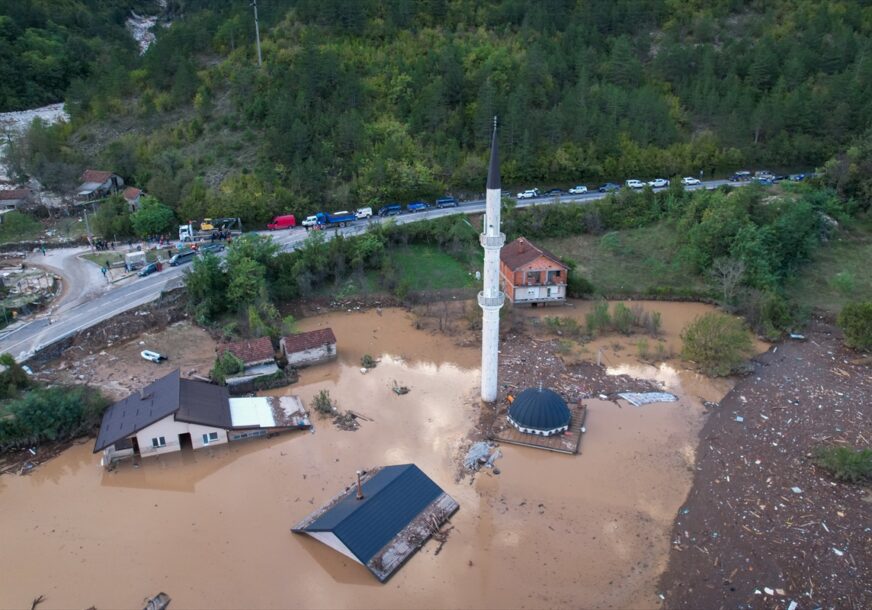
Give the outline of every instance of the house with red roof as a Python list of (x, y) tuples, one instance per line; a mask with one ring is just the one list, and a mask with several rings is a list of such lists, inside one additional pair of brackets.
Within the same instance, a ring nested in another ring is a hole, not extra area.
[(84, 171), (80, 179), (81, 183), (76, 192), (80, 202), (89, 202), (102, 199), (114, 193), (119, 192), (124, 185), (124, 181), (120, 176), (108, 171), (88, 169)]
[(285, 355), (289, 366), (302, 367), (326, 361), (336, 357), (337, 353), (336, 344), (336, 338), (331, 328), (328, 327), (307, 332), (299, 333), (283, 337), (280, 341), (280, 348)]
[(568, 267), (555, 256), (546, 250), (535, 245), (523, 236), (502, 247), (500, 254), (500, 282), (502, 290), (513, 304), (529, 303), (534, 304), (556, 302), (564, 302), (566, 298), (566, 287), (568, 279)]
[(136, 211), (139, 207), (141, 197), (143, 193), (141, 189), (135, 187), (129, 186), (122, 191), (122, 195), (128, 205), (131, 213)]
[(27, 206), (32, 200), (32, 192), (28, 187), (8, 190), (0, 190), (0, 210), (15, 210)]
[(227, 343), (219, 347), (219, 354), (230, 353), (243, 362), (244, 368), (242, 372), (236, 375), (227, 377), (225, 381), (228, 386), (240, 385), (261, 377), (275, 374), (280, 370), (274, 358), (276, 354), (269, 336), (255, 339)]

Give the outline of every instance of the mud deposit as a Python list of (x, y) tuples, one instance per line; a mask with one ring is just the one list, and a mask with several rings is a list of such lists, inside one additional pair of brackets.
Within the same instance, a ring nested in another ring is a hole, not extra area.
[[(273, 392), (298, 394), (307, 404), (320, 389), (328, 389), (341, 409), (351, 409), (372, 419), (350, 433), (315, 417), (316, 430), (143, 460), (139, 469), (126, 462), (113, 472), (104, 472), (89, 444), (74, 447), (25, 476), (0, 476), (3, 518), (0, 522), (0, 607), (24, 607), (40, 594), (47, 598), (40, 608), (141, 607), (144, 598), (166, 590), (176, 608), (411, 608), (637, 608), (658, 606), (656, 583), (668, 556), (673, 519), (690, 489), (694, 451), (703, 420), (700, 396), (716, 401), (727, 388), (706, 386), (693, 375), (668, 364), (632, 371), (658, 376), (680, 401), (638, 408), (597, 399), (587, 401), (589, 412), (581, 456), (568, 456), (504, 444), (497, 477), (488, 469), (471, 478), (456, 479), (457, 461), (480, 417), (478, 349), (457, 347), (449, 337), (414, 329), (412, 315), (394, 309), (361, 313), (333, 313), (301, 321), (301, 331), (331, 325), (338, 339), (338, 360), (302, 371), (299, 384)], [(364, 568), (316, 541), (290, 534), (289, 527), (345, 486), (358, 468), (413, 461), (461, 504), (448, 540), (438, 557), (432, 540), (385, 585), (379, 584)], [(127, 344), (103, 355), (119, 359), (99, 366), (101, 383), (129, 384), (139, 344)], [(364, 376), (359, 370), (361, 356), (367, 352), (381, 361)], [(619, 348), (612, 364), (629, 366), (635, 359)], [(390, 389), (395, 382), (411, 388), (400, 397)], [(183, 371), (203, 366), (174, 361)]]

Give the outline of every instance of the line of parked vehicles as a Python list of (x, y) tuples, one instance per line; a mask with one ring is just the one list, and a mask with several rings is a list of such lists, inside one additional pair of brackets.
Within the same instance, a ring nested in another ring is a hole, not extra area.
[[(543, 192), (536, 188), (530, 189), (517, 193), (516, 198), (520, 200), (544, 197), (559, 197), (568, 194), (572, 195), (585, 194), (591, 192), (586, 185), (577, 185), (565, 191), (559, 188), (554, 188), (547, 191)], [(667, 188), (670, 184), (670, 180), (663, 178), (656, 178), (646, 182), (636, 179), (630, 179), (626, 180), (623, 186), (635, 190), (639, 190), (649, 186), (656, 189), (661, 188)], [(607, 182), (598, 187), (596, 191), (602, 193), (607, 193), (617, 191), (621, 189), (622, 185), (611, 182)], [(682, 186), (693, 186), (698, 185), (702, 182), (694, 177), (685, 177), (681, 179)]]

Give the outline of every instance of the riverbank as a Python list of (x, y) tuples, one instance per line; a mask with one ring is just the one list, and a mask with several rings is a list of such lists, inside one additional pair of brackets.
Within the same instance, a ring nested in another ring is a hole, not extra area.
[(872, 365), (841, 346), (840, 334), (832, 325), (818, 318), (809, 323), (806, 342), (788, 341), (755, 359), (755, 373), (739, 381), (707, 420), (700, 437), (693, 486), (672, 530), (669, 567), (659, 582), (666, 608), (785, 608), (795, 601), (799, 608), (872, 608), (872, 490), (867, 486), (837, 482), (810, 459), (815, 448), (828, 443), (868, 449), (872, 435)]

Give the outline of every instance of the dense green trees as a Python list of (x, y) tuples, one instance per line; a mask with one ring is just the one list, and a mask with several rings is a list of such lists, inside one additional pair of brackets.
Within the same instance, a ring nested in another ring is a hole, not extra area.
[[(186, 217), (225, 213), (259, 225), (277, 212), (307, 213), (320, 209), (432, 196), (442, 191), (481, 190), (491, 116), (500, 115), (505, 184), (589, 181), (720, 171), (761, 164), (790, 168), (821, 163), (872, 121), (872, 27), (859, 0), (780, 0), (764, 3), (722, 0), (695, 7), (665, 0), (600, 2), (541, 2), (537, 0), (476, 0), (400, 2), (394, 0), (261, 2), (260, 8), (265, 66), (256, 68), (249, 6), (220, 0), (189, 0), (178, 4), (183, 13), (142, 58), (119, 54), (82, 54), (88, 69), (67, 88), (67, 100), (78, 131), (62, 134), (44, 159), (55, 159), (53, 166), (32, 157), (26, 171), (47, 179), (69, 159), (69, 145), (96, 138), (78, 163), (98, 156)], [(125, 9), (138, 2), (115, 0), (99, 11), (84, 0), (68, 3), (88, 6), (89, 18), (110, 20), (113, 45)], [(149, 126), (132, 137), (123, 129), (90, 129), (104, 122)], [(24, 32), (31, 26), (23, 11), (8, 12), (14, 30)], [(847, 162), (840, 188), (852, 189), (861, 174)], [(23, 5), (42, 6), (41, 0), (29, 0)]]
[(143, 237), (172, 233), (176, 222), (176, 216), (172, 209), (151, 196), (141, 196), (139, 207), (130, 217), (131, 226), (138, 236)]

